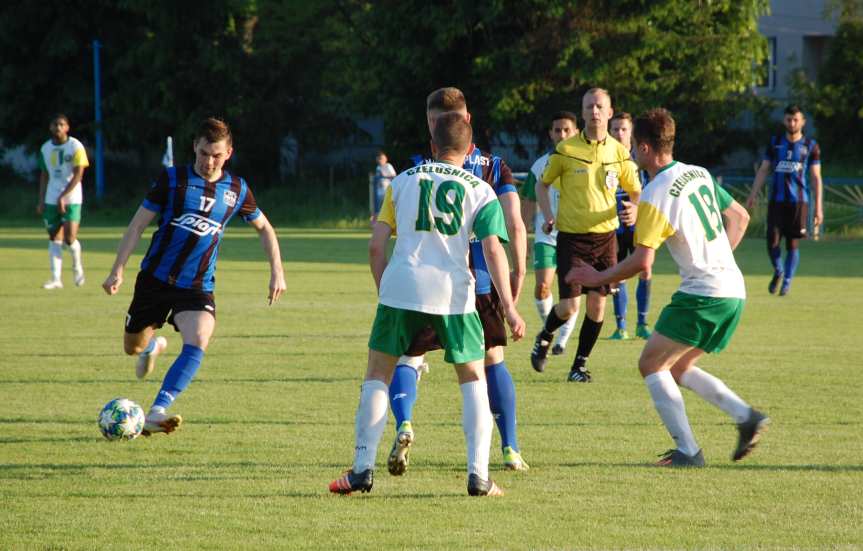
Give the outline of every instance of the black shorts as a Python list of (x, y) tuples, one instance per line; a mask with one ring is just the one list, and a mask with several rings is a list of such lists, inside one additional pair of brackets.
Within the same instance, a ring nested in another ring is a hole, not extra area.
[[(476, 295), (475, 305), (483, 327), (485, 346), (485, 351), (497, 346), (506, 346), (507, 342), (505, 321), (497, 293), (493, 290), (490, 294)], [(408, 349), (404, 354), (408, 356), (420, 356), (431, 351), (443, 349), (434, 330), (430, 326), (425, 328), (414, 337)]]
[(807, 233), (808, 217), (808, 203), (790, 203), (768, 202), (767, 227), (767, 235), (768, 241), (777, 234), (788, 239), (796, 239), (805, 238)]
[(597, 292), (605, 297), (610, 291), (612, 286), (607, 285), (597, 288), (587, 288), (577, 284), (571, 285), (565, 282), (565, 277), (574, 264), (574, 260), (577, 258), (601, 271), (617, 264), (617, 245), (616, 232), (576, 234), (561, 232), (557, 235), (557, 274), (559, 293), (560, 298), (574, 298), (591, 291)]
[(621, 263), (624, 259), (635, 251), (634, 236), (634, 231), (625, 230), (620, 233), (616, 233), (617, 243), (617, 263)]
[(139, 272), (136, 281), (133, 298), (128, 310), (125, 329), (126, 333), (139, 333), (147, 327), (161, 328), (166, 320), (178, 331), (173, 317), (178, 313), (184, 311), (207, 311), (215, 317), (216, 313), (214, 294), (200, 290), (179, 288), (161, 281), (146, 272)]

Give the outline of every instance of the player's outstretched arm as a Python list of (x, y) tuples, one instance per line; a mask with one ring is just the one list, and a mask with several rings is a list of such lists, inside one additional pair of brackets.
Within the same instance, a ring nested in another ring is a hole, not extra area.
[(628, 256), (621, 262), (610, 268), (599, 272), (590, 265), (585, 263), (579, 259), (575, 259), (574, 265), (565, 276), (565, 281), (570, 284), (579, 284), (586, 287), (598, 287), (615, 282), (622, 281), (651, 268), (655, 258), (655, 249), (638, 244), (634, 253)]
[(484, 255), (494, 286), (498, 293), (505, 318), (510, 328), (513, 340), (517, 341), (523, 337), (526, 329), (525, 323), (517, 311), (512, 295), (509, 279), (509, 268), (505, 251), (496, 235), (491, 235), (481, 240)]
[(771, 165), (770, 161), (766, 160), (763, 160), (756, 174), (751, 191), (746, 201), (746, 206), (747, 210), (752, 210), (757, 200), (759, 194), (770, 171)]
[(392, 229), (390, 225), (384, 222), (380, 221), (375, 223), (372, 235), (369, 242), (369, 264), (375, 283), (377, 289), (380, 290), (380, 282), (384, 271), (387, 265), (386, 250), (388, 242), (392, 234)]
[(526, 258), (527, 242), (525, 225), (521, 216), (521, 209), (520, 200), (516, 192), (500, 194), (499, 199), (503, 212), (509, 240), (510, 251), (513, 264), (513, 269), (510, 275), (510, 285), (513, 298), (513, 302), (517, 304), (526, 274)]
[(117, 293), (123, 281), (123, 275), (125, 266), (133, 251), (134, 251), (143, 232), (155, 217), (156, 213), (142, 206), (137, 210), (125, 232), (121, 240), (115, 260), (110, 273), (102, 285), (103, 288), (108, 295), (113, 295)]
[(725, 224), (725, 228), (731, 249), (734, 250), (743, 238), (750, 219), (748, 212), (736, 201), (732, 201), (728, 208), (722, 211)]
[(269, 262), (271, 270), (268, 295), (268, 304), (271, 305), (279, 299), (286, 289), (286, 285), (278, 240), (277, 236), (274, 229), (264, 214), (260, 215), (249, 223), (259, 234), (262, 246)]

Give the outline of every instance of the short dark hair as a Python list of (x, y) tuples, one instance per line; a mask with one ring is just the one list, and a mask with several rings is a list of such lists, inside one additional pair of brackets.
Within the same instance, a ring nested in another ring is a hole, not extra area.
[(66, 122), (67, 125), (71, 125), (69, 119), (65, 114), (61, 113), (55, 113), (51, 118), (49, 122), (52, 123), (58, 120), (62, 120)]
[(633, 122), (633, 118), (631, 114), (627, 112), (623, 111), (614, 114), (610, 120), (612, 121), (617, 120), (627, 120), (631, 123)]
[(577, 116), (572, 112), (563, 110), (561, 111), (556, 111), (551, 118), (552, 123), (557, 120), (570, 120), (577, 129), (578, 123)]
[(472, 140), (472, 126), (467, 122), (462, 114), (450, 111), (442, 114), (437, 119), (432, 135), (432, 141), (437, 147), (439, 155), (448, 152), (461, 152), (466, 150), (469, 146)]
[(209, 143), (215, 143), (226, 139), (228, 147), (232, 145), (232, 136), (230, 128), (227, 123), (220, 119), (213, 117), (208, 117), (201, 122), (195, 135), (195, 142), (202, 138)]
[(795, 104), (790, 104), (785, 108), (784, 113), (786, 115), (792, 115), (792, 116), (798, 113), (802, 114), (803, 116), (803, 112), (799, 105)]
[(456, 111), (466, 107), (466, 100), (462, 91), (454, 87), (444, 87), (436, 90), (430, 93), (427, 98), (427, 111), (435, 110), (444, 111)]
[(673, 151), (676, 125), (671, 113), (667, 110), (663, 108), (654, 108), (639, 116), (635, 121), (633, 129), (633, 133), (637, 143), (648, 143), (656, 152), (671, 154)]

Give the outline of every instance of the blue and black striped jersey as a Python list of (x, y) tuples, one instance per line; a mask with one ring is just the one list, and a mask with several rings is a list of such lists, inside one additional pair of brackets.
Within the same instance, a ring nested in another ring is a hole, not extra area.
[(238, 214), (248, 223), (261, 215), (253, 195), (244, 179), (225, 171), (219, 181), (207, 182), (195, 173), (192, 166), (166, 168), (153, 184), (142, 204), (143, 207), (160, 215), (158, 229), (154, 233), (148, 250), (141, 264), (141, 269), (159, 280), (178, 287), (212, 292), (215, 284), (216, 262), (223, 232), (230, 220)]
[(811, 166), (820, 163), (820, 148), (814, 139), (805, 137), (795, 142), (788, 142), (787, 135), (771, 137), (770, 143), (765, 150), (764, 159), (770, 162), (773, 168), (773, 179), (769, 197), (769, 202), (794, 203), (809, 203), (809, 190), (808, 173)]

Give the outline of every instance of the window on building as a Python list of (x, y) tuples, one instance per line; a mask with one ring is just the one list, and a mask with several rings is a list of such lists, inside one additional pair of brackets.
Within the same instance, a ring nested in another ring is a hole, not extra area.
[(767, 57), (756, 72), (756, 86), (768, 90), (774, 90), (776, 86), (777, 74), (776, 60), (777, 58), (777, 41), (776, 37), (768, 37)]

